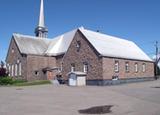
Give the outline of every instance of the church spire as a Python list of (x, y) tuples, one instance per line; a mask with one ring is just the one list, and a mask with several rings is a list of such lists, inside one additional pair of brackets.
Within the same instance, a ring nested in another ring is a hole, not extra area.
[(45, 27), (44, 12), (44, 4), (43, 0), (41, 0), (40, 11), (39, 19), (39, 23), (36, 29), (35, 28), (35, 33), (37, 37), (46, 38), (47, 38), (48, 29)]

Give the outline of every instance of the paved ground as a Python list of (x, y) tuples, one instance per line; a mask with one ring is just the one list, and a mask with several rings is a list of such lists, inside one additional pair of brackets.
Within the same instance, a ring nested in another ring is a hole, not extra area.
[(48, 85), (37, 86), (23, 87), (0, 87), (0, 115), (76, 115), (80, 114), (78, 110), (84, 109), (95, 106), (106, 105), (115, 105), (111, 108), (112, 112), (106, 115), (160, 115), (160, 88), (152, 88), (155, 87), (160, 87), (160, 80), (156, 81), (139, 83), (126, 84), (117, 86), (111, 86), (99, 87), (95, 86), (79, 87), (58, 86)]

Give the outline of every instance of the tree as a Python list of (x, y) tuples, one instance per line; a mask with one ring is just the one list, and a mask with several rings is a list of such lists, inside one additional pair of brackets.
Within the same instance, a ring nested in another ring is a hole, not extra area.
[(3, 61), (1, 61), (0, 68), (0, 77), (3, 77), (7, 76), (6, 68), (4, 67), (5, 65)]

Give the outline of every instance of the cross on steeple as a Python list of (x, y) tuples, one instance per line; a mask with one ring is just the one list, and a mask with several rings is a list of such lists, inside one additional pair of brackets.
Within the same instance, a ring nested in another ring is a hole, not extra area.
[(48, 29), (45, 27), (45, 23), (44, 14), (44, 4), (43, 0), (41, 0), (40, 11), (39, 19), (39, 23), (35, 30), (35, 34), (37, 37), (46, 38), (47, 38)]

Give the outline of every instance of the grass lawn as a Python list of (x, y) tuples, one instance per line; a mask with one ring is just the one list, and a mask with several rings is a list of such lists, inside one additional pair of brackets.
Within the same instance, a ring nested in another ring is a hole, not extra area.
[(40, 80), (28, 82), (23, 80), (15, 80), (10, 77), (0, 77), (0, 85), (3, 86), (7, 86), (5, 85), (10, 86), (25, 86), (38, 85), (50, 84), (52, 83), (48, 80)]
[(24, 81), (20, 82), (15, 83), (17, 82), (13, 83), (13, 86), (26, 86), (39, 85), (51, 84), (52, 83), (48, 80), (38, 80), (36, 81), (28, 82)]

